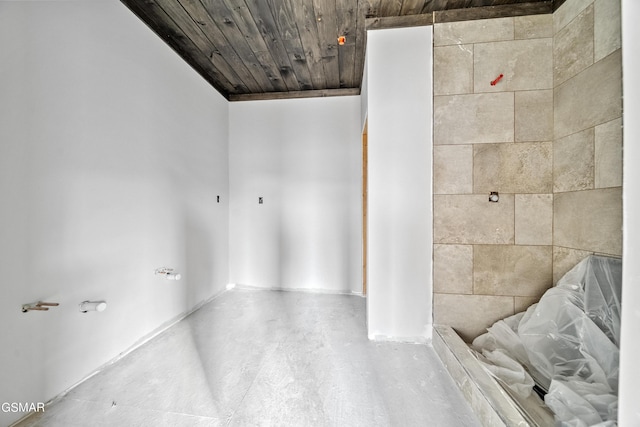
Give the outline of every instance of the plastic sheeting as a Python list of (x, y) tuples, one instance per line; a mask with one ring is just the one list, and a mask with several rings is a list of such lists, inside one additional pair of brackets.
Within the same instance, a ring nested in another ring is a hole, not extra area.
[(533, 379), (546, 392), (545, 403), (553, 412), (558, 425), (570, 427), (596, 426), (605, 427), (616, 425), (619, 358), (621, 281), (622, 267), (620, 259), (598, 256), (589, 256), (578, 264), (561, 279), (555, 287), (548, 290), (537, 304), (532, 305), (527, 311), (497, 322), (484, 334), (474, 340), (472, 346), (479, 354), (479, 358), (488, 371), (522, 398), (528, 397), (533, 387)]

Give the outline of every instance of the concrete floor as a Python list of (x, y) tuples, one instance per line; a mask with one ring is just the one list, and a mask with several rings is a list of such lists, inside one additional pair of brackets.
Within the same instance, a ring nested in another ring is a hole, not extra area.
[(365, 320), (365, 299), (356, 296), (235, 289), (225, 293), (173, 327), (78, 386), (44, 412), (23, 421), (20, 426), (223, 426), (416, 426), (459, 427), (480, 425), (431, 347), (424, 345), (372, 342), (367, 339)]

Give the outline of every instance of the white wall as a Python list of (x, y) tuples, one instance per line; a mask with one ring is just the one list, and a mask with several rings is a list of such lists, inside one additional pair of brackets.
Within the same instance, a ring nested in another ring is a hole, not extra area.
[(640, 13), (640, 4), (635, 0), (622, 0), (622, 26), (624, 126), (623, 131), (624, 147), (623, 218), (623, 278), (622, 311), (619, 400), (619, 426), (624, 427), (633, 427), (640, 426), (640, 408), (638, 404), (638, 384), (640, 384), (640, 344), (638, 328), (640, 324), (640, 259), (640, 190), (640, 169), (638, 165), (640, 158), (640, 124), (637, 119), (640, 115), (640, 50), (637, 41), (640, 37), (640, 33), (636, 21)]
[[(52, 398), (165, 323), (225, 288), (228, 276), (228, 107), (226, 101), (118, 1), (110, 1), (0, 2), (0, 234), (0, 323), (2, 327), (2, 350), (0, 354), (0, 402), (39, 402)], [(108, 307), (104, 313), (78, 313), (79, 302), (93, 299), (107, 299)], [(49, 312), (20, 313), (21, 304), (42, 300), (61, 303)], [(172, 266), (184, 274), (181, 282), (171, 282), (153, 275), (155, 267)], [(21, 415), (0, 412), (0, 425), (7, 425)], [(217, 194), (222, 196), (222, 204), (214, 202)]]
[[(230, 189), (232, 196), (230, 207), (230, 282), (244, 285), (277, 288), (298, 288), (361, 293), (361, 212), (360, 193), (361, 165), (360, 106), (358, 97), (340, 97), (285, 100), (238, 102), (230, 104)], [(263, 197), (264, 204), (258, 204), (258, 197)]]
[(432, 171), (432, 27), (415, 27), (411, 28), (369, 31), (367, 50), (368, 72), (368, 122), (369, 164), (368, 283), (367, 312), (369, 337), (374, 339), (425, 340), (431, 337), (432, 312), (431, 308), (432, 288), (431, 272), (432, 260)]

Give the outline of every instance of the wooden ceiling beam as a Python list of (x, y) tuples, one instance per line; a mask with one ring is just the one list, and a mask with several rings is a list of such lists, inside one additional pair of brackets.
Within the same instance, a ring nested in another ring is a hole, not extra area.
[(372, 30), (408, 27), (433, 25), (433, 14), (421, 14), (419, 15), (411, 15), (376, 18), (366, 18), (366, 30)]
[(550, 0), (543, 1), (514, 4), (456, 9), (436, 11), (426, 14), (383, 17), (366, 19), (366, 29), (371, 30), (406, 27), (431, 25), (435, 23), (439, 23), (485, 19), (542, 14), (548, 14), (552, 13), (553, 2)]
[(551, 14), (553, 10), (553, 2), (550, 0), (544, 1), (480, 7), (435, 11), (433, 13), (433, 23), (439, 23), (463, 21), (508, 17), (532, 15), (547, 14)]
[(313, 90), (263, 93), (249, 94), (229, 95), (229, 101), (233, 102), (246, 101), (269, 100), (295, 99), (304, 98), (326, 97), (343, 96), (356, 96), (360, 94), (360, 88), (349, 88), (347, 89), (335, 89)]

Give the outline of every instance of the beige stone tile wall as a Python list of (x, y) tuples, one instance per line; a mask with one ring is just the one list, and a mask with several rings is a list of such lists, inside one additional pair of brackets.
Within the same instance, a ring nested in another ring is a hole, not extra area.
[[(438, 123), (434, 128), (434, 145), (440, 145), (480, 143), (514, 142), (514, 92), (508, 92), (496, 93), (441, 95), (434, 96), (434, 123)], [(438, 69), (443, 73), (448, 73), (448, 69)]]
[(526, 143), (479, 144), (474, 145), (473, 170), (474, 193), (487, 194), (494, 190), (500, 193), (550, 193), (553, 181), (552, 174), (552, 142)]
[(499, 41), (514, 40), (514, 18), (500, 18), (496, 19), (469, 21), (448, 23), (434, 25), (434, 46), (440, 46), (470, 44)]
[(562, 277), (566, 273), (580, 261), (592, 253), (588, 251), (572, 249), (570, 248), (558, 246), (553, 246), (553, 282), (557, 283)]
[(451, 244), (443, 245), (436, 244), (434, 247), (434, 275), (435, 285), (434, 292), (439, 293), (468, 294), (473, 294), (473, 245), (455, 245)]
[(594, 3), (594, 12), (597, 17), (594, 23), (594, 61), (599, 61), (615, 51), (621, 48), (621, 2), (618, 0), (596, 0)]
[[(554, 14), (439, 24), (434, 25), (434, 323), (451, 325), (468, 342), (496, 320), (526, 309), (575, 264), (590, 253), (621, 255), (621, 193), (622, 171), (620, 18), (620, 0), (567, 0)], [(488, 202), (490, 191), (500, 191), (499, 203)], [(504, 77), (495, 85), (489, 84), (500, 74)]]
[(553, 90), (547, 90), (519, 91), (515, 93), (515, 142), (553, 141)]
[(487, 295), (520, 296), (541, 297), (545, 290), (549, 288), (552, 278), (552, 246), (494, 245), (474, 245), (474, 265), (473, 288), (474, 294)]
[(554, 61), (554, 84), (557, 86), (593, 64), (594, 40), (594, 9), (592, 4), (576, 17), (554, 35), (554, 47), (553, 51)]
[(554, 151), (554, 164), (553, 168), (554, 182), (554, 192), (576, 191), (588, 189), (592, 189), (594, 185), (594, 160), (595, 138), (594, 128), (589, 128), (555, 140), (553, 145)]
[(517, 194), (515, 197), (515, 244), (520, 245), (552, 245), (553, 215), (553, 194)]
[(436, 170), (434, 170), (434, 194), (471, 194), (473, 191), (473, 145), (438, 145), (434, 147), (434, 163), (441, 166)]
[(524, 39), (553, 38), (553, 20), (545, 15), (532, 15), (530, 16), (520, 16), (514, 18), (514, 38), (517, 40)]
[[(471, 340), (494, 322), (526, 307), (537, 300), (552, 284), (553, 150), (553, 20), (551, 15), (545, 15), (440, 24), (434, 25), (434, 319), (436, 323), (452, 325), (465, 340)], [(491, 191), (500, 192), (499, 203), (488, 202)], [(496, 85), (490, 85), (501, 73), (503, 77)]]
[(434, 293), (434, 319), (436, 324), (451, 325), (466, 342), (470, 342), (477, 336), (485, 332), (487, 327), (496, 321), (514, 314), (514, 297), (507, 296), (469, 295)]
[(621, 187), (622, 183), (622, 117), (595, 127), (595, 151), (594, 155), (595, 171), (595, 188)]
[(514, 222), (514, 194), (501, 194), (499, 203), (488, 203), (488, 194), (472, 194), (470, 195), (434, 195), (433, 213), (434, 219), (434, 243), (438, 244), (514, 244), (515, 239)]
[(554, 89), (554, 134), (556, 138), (567, 136), (580, 131), (621, 117), (621, 100), (622, 92), (621, 77), (622, 73), (621, 66), (621, 48), (567, 80)]
[(622, 252), (622, 194), (621, 187), (559, 193), (554, 196), (554, 245), (575, 249), (616, 256), (621, 256)]
[(553, 189), (554, 193), (553, 214), (553, 276), (554, 282), (586, 255), (593, 253), (622, 256), (622, 82), (620, 28), (620, 0), (567, 0), (554, 14), (554, 104)]
[[(552, 75), (548, 71), (552, 63), (552, 38), (547, 38), (519, 40), (484, 43), (478, 43), (474, 45), (474, 93), (550, 89), (552, 85)], [(497, 84), (491, 85), (492, 81), (501, 74), (505, 77)]]

